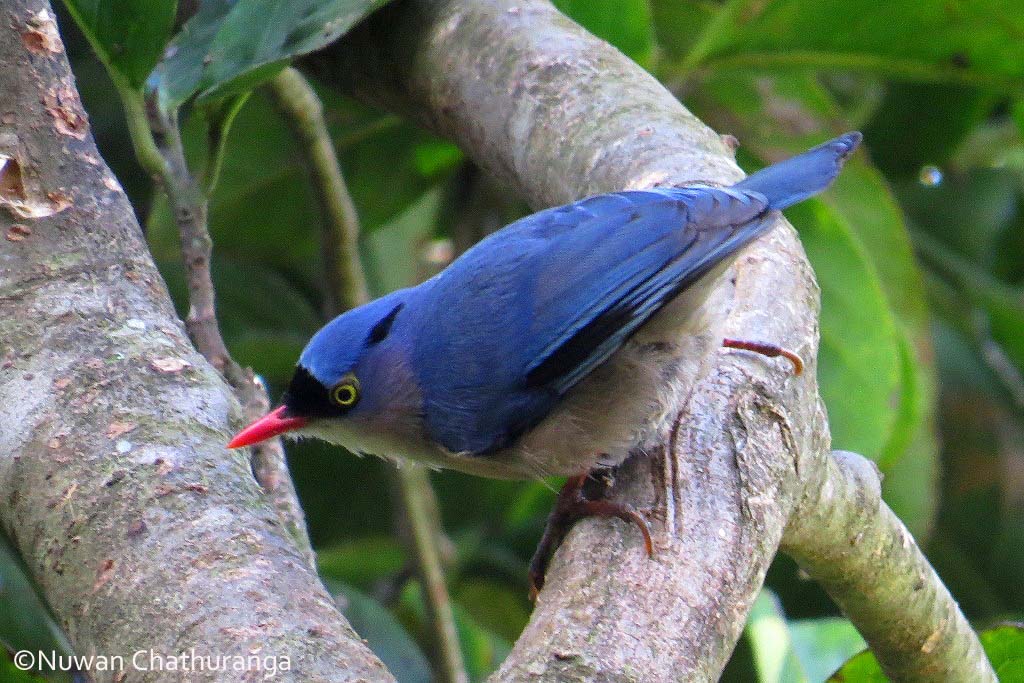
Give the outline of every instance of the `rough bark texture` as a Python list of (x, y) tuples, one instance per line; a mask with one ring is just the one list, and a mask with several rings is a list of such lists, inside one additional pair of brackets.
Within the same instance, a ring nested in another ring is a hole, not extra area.
[[(710, 299), (707, 309), (708, 332), (687, 340), (694, 361), (679, 373), (677, 408), (663, 430), (660, 446), (630, 462), (620, 474), (614, 494), (650, 511), (657, 557), (647, 560), (637, 531), (619, 522), (588, 520), (578, 525), (556, 557), (530, 623), (495, 680), (605, 680), (666, 681), (715, 679), (731, 653), (807, 474), (820, 466), (828, 448), (828, 432), (815, 381), (818, 289), (793, 229), (780, 219), (778, 227), (744, 253)], [(365, 98), (413, 116), (437, 132), (457, 140), (479, 164), (522, 193), (537, 208), (604, 191), (697, 181), (728, 183), (741, 177), (728, 145), (683, 108), (655, 79), (603, 42), (587, 34), (544, 2), (401, 2), (351, 35), (320, 64), (330, 63), (329, 76)], [(788, 362), (718, 348), (722, 336), (773, 341), (795, 350), (809, 362), (806, 373), (794, 378)]]
[[(0, 306), (0, 523), (16, 544), (79, 653), (126, 656), (140, 649), (170, 656), (194, 647), (199, 655), (289, 656), (291, 671), (277, 674), (285, 680), (389, 680), (390, 676), (346, 624), (253, 479), (244, 455), (224, 449), (230, 423), (240, 421), (240, 409), (217, 374), (189, 344), (149, 254), (129, 203), (95, 149), (47, 3), (37, 0), (12, 0), (4, 4), (0, 32), (0, 154), (16, 160), (25, 188), (20, 200), (6, 184), (0, 186)], [(241, 674), (232, 670), (192, 674), (190, 680), (240, 680)], [(180, 680), (182, 674), (132, 672), (130, 680)], [(50, 41), (31, 40), (33, 31), (47, 31)], [(112, 680), (114, 672), (96, 672), (97, 680)]]

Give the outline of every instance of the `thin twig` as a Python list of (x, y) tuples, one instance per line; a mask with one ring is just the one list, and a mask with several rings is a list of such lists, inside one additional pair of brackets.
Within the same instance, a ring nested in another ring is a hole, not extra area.
[[(288, 68), (272, 80), (270, 89), (276, 104), (295, 134), (312, 175), (325, 217), (321, 243), (325, 264), (326, 294), (332, 313), (338, 313), (366, 302), (370, 297), (358, 250), (360, 226), (355, 206), (348, 191), (323, 114), (322, 102), (306, 79), (296, 69)], [(424, 599), (436, 650), (435, 664), (438, 668), (441, 680), (447, 683), (466, 683), (468, 677), (462, 655), (438, 547), (441, 531), (436, 499), (426, 471), (417, 465), (410, 464), (393, 470), (407, 527), (410, 554), (414, 557), (423, 588)]]
[(325, 120), (321, 101), (306, 79), (296, 69), (285, 69), (272, 81), (270, 90), (279, 109), (284, 115), (299, 142), (318, 191), (317, 196), (324, 213), (321, 245), (324, 261), (328, 307), (334, 314), (365, 303), (370, 299), (359, 251), (359, 238), (360, 226), (357, 212), (341, 170)]
[[(183, 261), (185, 265), (190, 307), (185, 323), (190, 336), (201, 354), (221, 373), (234, 390), (248, 420), (256, 419), (268, 410), (270, 403), (265, 387), (248, 369), (243, 368), (231, 358), (219, 329), (216, 317), (215, 291), (211, 275), (212, 240), (208, 228), (208, 196), (187, 165), (177, 120), (173, 117), (164, 118), (152, 110), (148, 111), (141, 93), (122, 84), (117, 85), (124, 106), (130, 133), (138, 160), (167, 195), (179, 231)], [(280, 439), (273, 439), (253, 447), (251, 463), (254, 476), (270, 497), (284, 526), (309, 565), (315, 568), (315, 559), (302, 511), (287, 468), (284, 451)]]

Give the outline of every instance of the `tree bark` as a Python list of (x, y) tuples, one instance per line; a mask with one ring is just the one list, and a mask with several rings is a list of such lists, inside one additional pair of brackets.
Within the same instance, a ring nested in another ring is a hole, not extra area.
[[(273, 657), (283, 680), (390, 680), (390, 676), (337, 612), (333, 602), (278, 520), (278, 516), (254, 480), (244, 455), (224, 449), (232, 425), (241, 421), (240, 409), (218, 374), (191, 346), (150, 257), (129, 202), (96, 151), (48, 4), (40, 0), (10, 0), (0, 24), (0, 153), (5, 159), (0, 194), (0, 332), (0, 522), (16, 544), (79, 654), (121, 655), (129, 665), (135, 652), (170, 657), (194, 649), (198, 657)], [(190, 673), (190, 680), (260, 679), (264, 673), (251, 667), (245, 675), (231, 669)], [(133, 671), (130, 680), (181, 680), (181, 672)], [(124, 680), (115, 672), (93, 671), (97, 680)]]

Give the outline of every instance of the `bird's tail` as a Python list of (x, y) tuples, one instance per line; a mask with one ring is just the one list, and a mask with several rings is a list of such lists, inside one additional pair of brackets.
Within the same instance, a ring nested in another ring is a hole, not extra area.
[(801, 154), (758, 171), (737, 184), (737, 188), (759, 192), (766, 196), (772, 208), (780, 210), (802, 201), (826, 189), (838, 174), (846, 160), (858, 146), (862, 138), (860, 132), (850, 132), (813, 148)]

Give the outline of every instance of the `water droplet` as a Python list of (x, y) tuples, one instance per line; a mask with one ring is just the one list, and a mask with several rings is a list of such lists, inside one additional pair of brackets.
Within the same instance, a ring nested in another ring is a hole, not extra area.
[(943, 180), (943, 174), (940, 168), (934, 165), (925, 165), (920, 169), (919, 176), (919, 182), (926, 187), (935, 187), (941, 184)]

